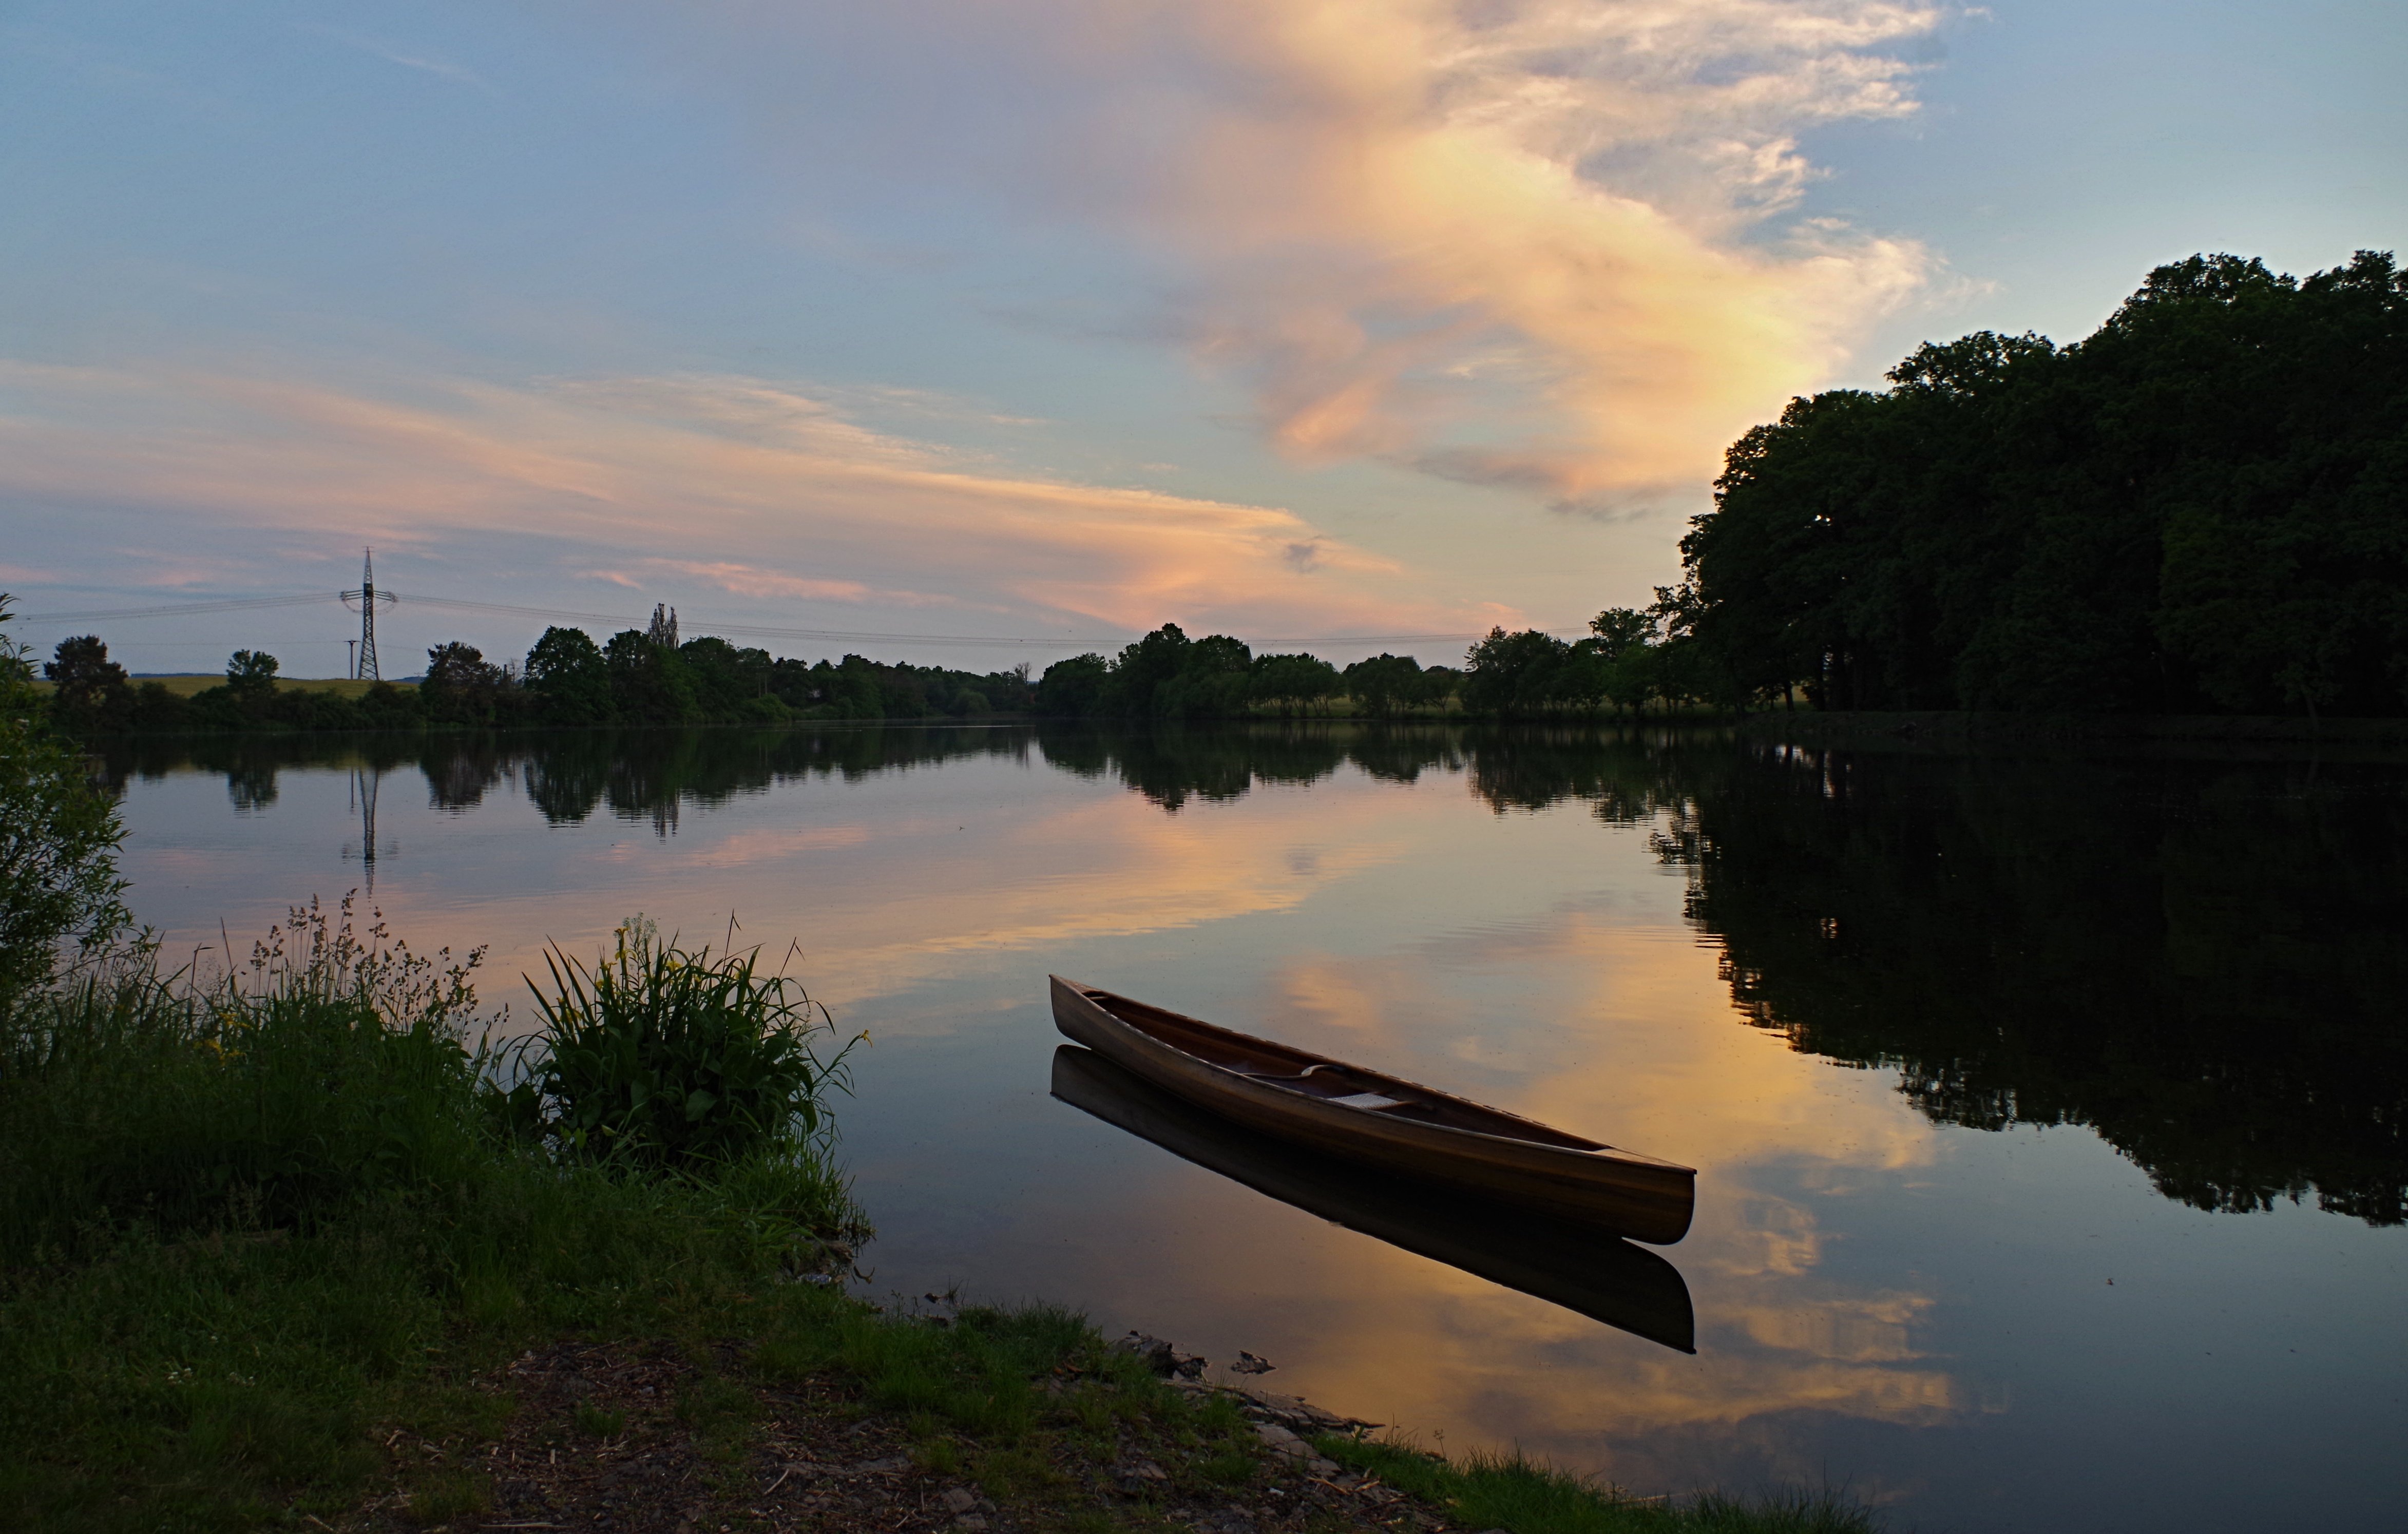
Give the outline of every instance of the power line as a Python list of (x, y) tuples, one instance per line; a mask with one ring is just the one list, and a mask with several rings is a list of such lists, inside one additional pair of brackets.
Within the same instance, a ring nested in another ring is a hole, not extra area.
[(319, 604), (337, 600), (331, 592), (310, 595), (236, 599), (142, 608), (18, 614), (19, 620), (28, 623), (73, 623), (104, 620), (128, 620), (293, 607)]

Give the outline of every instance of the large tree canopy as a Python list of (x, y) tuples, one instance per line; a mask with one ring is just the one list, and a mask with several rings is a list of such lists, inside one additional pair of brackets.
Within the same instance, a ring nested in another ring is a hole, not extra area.
[(2096, 334), (2074, 346), (1985, 333), (1920, 349), (1891, 372), (1886, 392), (1837, 391), (1799, 400), (1732, 446), (1713, 509), (1684, 538), (1679, 627), (1742, 693), (1775, 695), (1796, 683), (1826, 708), (2393, 714), (2408, 711), (2408, 280), (2388, 253), (2360, 252), (2347, 265), (2300, 280), (2226, 254), (2160, 266)]

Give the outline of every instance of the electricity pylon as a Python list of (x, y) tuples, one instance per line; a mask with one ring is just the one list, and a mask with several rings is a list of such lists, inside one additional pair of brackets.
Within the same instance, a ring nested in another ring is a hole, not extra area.
[(362, 629), (353, 672), (355, 680), (380, 681), (375, 636), (375, 613), (380, 604), (389, 608), (397, 601), (394, 594), (377, 589), (373, 582), (372, 550), (364, 552), (364, 575), (362, 587), (341, 593), (344, 603), (361, 612)]

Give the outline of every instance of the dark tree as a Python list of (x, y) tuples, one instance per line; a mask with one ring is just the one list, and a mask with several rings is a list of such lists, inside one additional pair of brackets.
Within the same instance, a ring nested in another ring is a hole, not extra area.
[(1383, 717), (1424, 701), (1428, 687), (1425, 673), (1415, 658), (1384, 653), (1351, 664), (1343, 672), (1343, 682), (1348, 695), (1375, 716)]
[(607, 722), (612, 713), (609, 670), (601, 650), (582, 629), (549, 626), (525, 657), (525, 685), (538, 700), (542, 717), (547, 723), (565, 724), (593, 724)]
[(641, 631), (626, 630), (613, 636), (604, 650), (615, 713), (623, 722), (646, 725), (682, 725), (699, 722), (702, 712), (696, 700), (694, 678), (677, 650), (656, 642)]
[(44, 677), (53, 684), (50, 704), (51, 716), (64, 727), (81, 735), (123, 729), (130, 724), (134, 710), (134, 693), (124, 667), (108, 660), (106, 645), (94, 635), (62, 639), (54, 650), (54, 659), (43, 665)]
[(1590, 621), (1589, 626), (1595, 636), (1595, 652), (1603, 660), (1610, 663), (1619, 659), (1629, 651), (1654, 643), (1660, 635), (1660, 619), (1654, 612), (1627, 609), (1607, 609)]
[(1510, 634), (1498, 627), (1468, 651), (1463, 695), (1466, 707), (1481, 712), (1506, 715), (1539, 714), (1565, 698), (1564, 687), (1575, 656), (1572, 646), (1541, 630), (1529, 630)]
[(264, 652), (238, 649), (231, 654), (225, 672), (226, 685), (236, 697), (247, 700), (265, 698), (275, 692), (280, 666), (276, 657)]
[(784, 717), (787, 710), (773, 702), (770, 685), (772, 660), (766, 651), (755, 648), (739, 648), (718, 637), (702, 637), (678, 646), (678, 653), (695, 679), (695, 703), (707, 718), (723, 721), (752, 720), (769, 724)]
[(479, 648), (453, 640), (428, 650), (428, 668), (418, 691), (429, 720), (439, 723), (490, 726), (498, 722), (506, 706), (502, 697), (511, 682), (501, 667), (485, 661)]
[(1697, 520), (1683, 544), (1687, 581), (1669, 600), (1680, 614), (1670, 651), (1743, 698), (1777, 695), (1799, 684), (1817, 706), (1844, 709), (1990, 709), (2073, 712), (2408, 712), (2408, 280), (2386, 253), (2360, 252), (2346, 265), (2300, 280), (2234, 256), (2199, 256), (2157, 269), (2096, 334), (2075, 346), (1983, 333), (1920, 349), (1893, 370), (1885, 393), (1840, 391), (1799, 400), (1731, 447), (1713, 510)]
[(1250, 695), (1275, 707), (1283, 714), (1290, 714), (1340, 693), (1343, 685), (1339, 671), (1329, 663), (1308, 653), (1265, 655), (1254, 662)]
[(1112, 665), (1106, 700), (1107, 711), (1126, 716), (1150, 717), (1155, 715), (1154, 695), (1157, 689), (1174, 681), (1182, 669), (1191, 642), (1177, 624), (1168, 624), (1124, 649)]
[(1050, 665), (1038, 684), (1035, 702), (1039, 713), (1066, 718), (1085, 718), (1099, 712), (1110, 678), (1108, 663), (1101, 654), (1088, 652)]

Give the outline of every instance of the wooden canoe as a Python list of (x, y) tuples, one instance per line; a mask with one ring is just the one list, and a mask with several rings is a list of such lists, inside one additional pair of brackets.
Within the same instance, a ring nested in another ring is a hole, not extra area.
[(1055, 1051), (1051, 1080), (1053, 1097), (1194, 1164), (1313, 1215), (1684, 1353), (1695, 1353), (1695, 1312), (1684, 1281), (1671, 1263), (1590, 1223), (1557, 1219), (1337, 1158), (1261, 1134), (1154, 1087), (1088, 1049), (1065, 1045)]
[(1583, 1220), (1652, 1244), (1674, 1243), (1686, 1233), (1694, 1209), (1694, 1168), (1612, 1147), (1430, 1088), (1273, 1041), (1254, 1038), (1054, 976), (1051, 978), (1053, 1010), (1060, 1031), (1147, 1082), (1209, 1111), (1283, 1140), (1564, 1218)]

